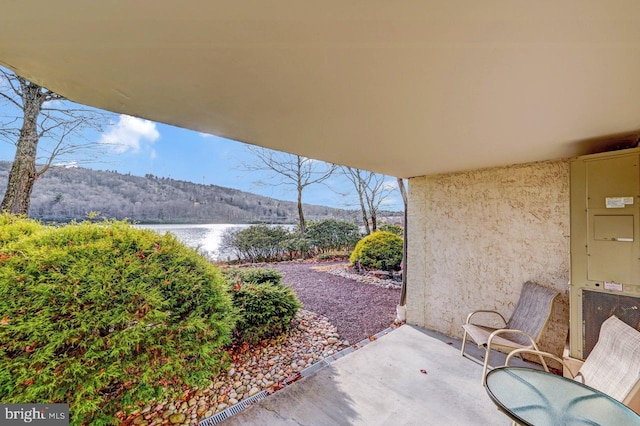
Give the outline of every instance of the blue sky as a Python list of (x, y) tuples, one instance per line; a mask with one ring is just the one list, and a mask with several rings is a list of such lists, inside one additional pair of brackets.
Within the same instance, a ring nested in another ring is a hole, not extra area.
[[(80, 166), (94, 169), (111, 170), (141, 176), (148, 174), (199, 183), (210, 184), (242, 190), (284, 200), (295, 201), (296, 195), (293, 187), (282, 185), (261, 185), (256, 182), (270, 180), (265, 173), (244, 171), (242, 164), (254, 160), (255, 156), (249, 150), (246, 144), (211, 135), (204, 134), (150, 121), (123, 115), (115, 115), (113, 121), (105, 127), (103, 133), (89, 134), (85, 137), (99, 142), (102, 148), (99, 161), (93, 163), (81, 162)], [(351, 191), (352, 184), (343, 177), (336, 174), (327, 181), (325, 186), (321, 184), (309, 186), (303, 193), (303, 202), (341, 208), (357, 208), (355, 197), (340, 195), (330, 188), (343, 192)], [(385, 209), (394, 210), (402, 210), (402, 204), (395, 177), (387, 177), (385, 181), (393, 191), (383, 203)], [(0, 160), (12, 161), (15, 153), (15, 147), (8, 143), (0, 143)], [(75, 158), (64, 158), (57, 161), (65, 163), (75, 163)]]

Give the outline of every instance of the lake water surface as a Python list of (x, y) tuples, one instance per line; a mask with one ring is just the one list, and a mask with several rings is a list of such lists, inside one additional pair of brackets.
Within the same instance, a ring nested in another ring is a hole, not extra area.
[(139, 228), (152, 230), (160, 234), (164, 234), (169, 231), (177, 237), (181, 242), (190, 247), (196, 249), (202, 254), (212, 260), (230, 260), (229, 256), (219, 252), (219, 248), (224, 232), (228, 229), (241, 229), (251, 226), (246, 224), (164, 224), (160, 225), (134, 225)]

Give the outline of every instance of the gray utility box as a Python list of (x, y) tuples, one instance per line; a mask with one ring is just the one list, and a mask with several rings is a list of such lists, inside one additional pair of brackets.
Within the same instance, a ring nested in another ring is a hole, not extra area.
[(570, 356), (581, 359), (586, 358), (595, 344), (602, 322), (613, 314), (636, 329), (640, 329), (640, 147), (623, 150), (579, 157), (571, 161), (571, 280), (570, 303)]

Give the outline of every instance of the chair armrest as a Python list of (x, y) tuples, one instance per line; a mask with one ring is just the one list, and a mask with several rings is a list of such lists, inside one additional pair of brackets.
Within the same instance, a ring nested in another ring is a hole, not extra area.
[(506, 325), (507, 321), (505, 319), (503, 315), (502, 315), (498, 312), (494, 310), (476, 310), (468, 314), (465, 324), (470, 324), (471, 317), (478, 313), (490, 313), (498, 315), (502, 320), (505, 325)]
[(493, 339), (498, 336), (502, 334), (520, 334), (526, 336), (530, 341), (533, 348), (537, 350), (537, 346), (534, 339), (527, 333), (521, 330), (513, 329), (499, 329), (492, 332), (489, 336), (487, 340), (487, 347), (491, 348), (490, 347)]
[[(553, 354), (533, 349), (517, 349), (510, 352), (507, 357), (505, 362), (505, 366), (509, 366), (511, 358), (517, 355), (526, 354), (536, 355), (543, 359), (543, 357), (550, 358), (558, 362), (563, 366), (563, 370), (571, 371), (563, 359)], [(547, 365), (543, 362), (542, 364), (545, 370), (545, 371), (549, 372)], [(575, 378), (572, 374), (569, 378)]]

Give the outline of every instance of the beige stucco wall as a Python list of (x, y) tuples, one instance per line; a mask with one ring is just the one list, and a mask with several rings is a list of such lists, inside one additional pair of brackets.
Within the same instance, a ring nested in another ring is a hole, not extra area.
[(563, 300), (554, 307), (553, 318), (542, 342), (544, 349), (560, 354), (563, 347), (568, 327), (569, 251), (569, 161), (561, 160), (414, 178), (409, 180), (407, 294), (407, 322), (458, 337), (462, 335), (461, 325), (470, 311), (481, 308), (498, 310), (507, 318), (513, 310), (522, 284), (528, 279), (561, 291)]

